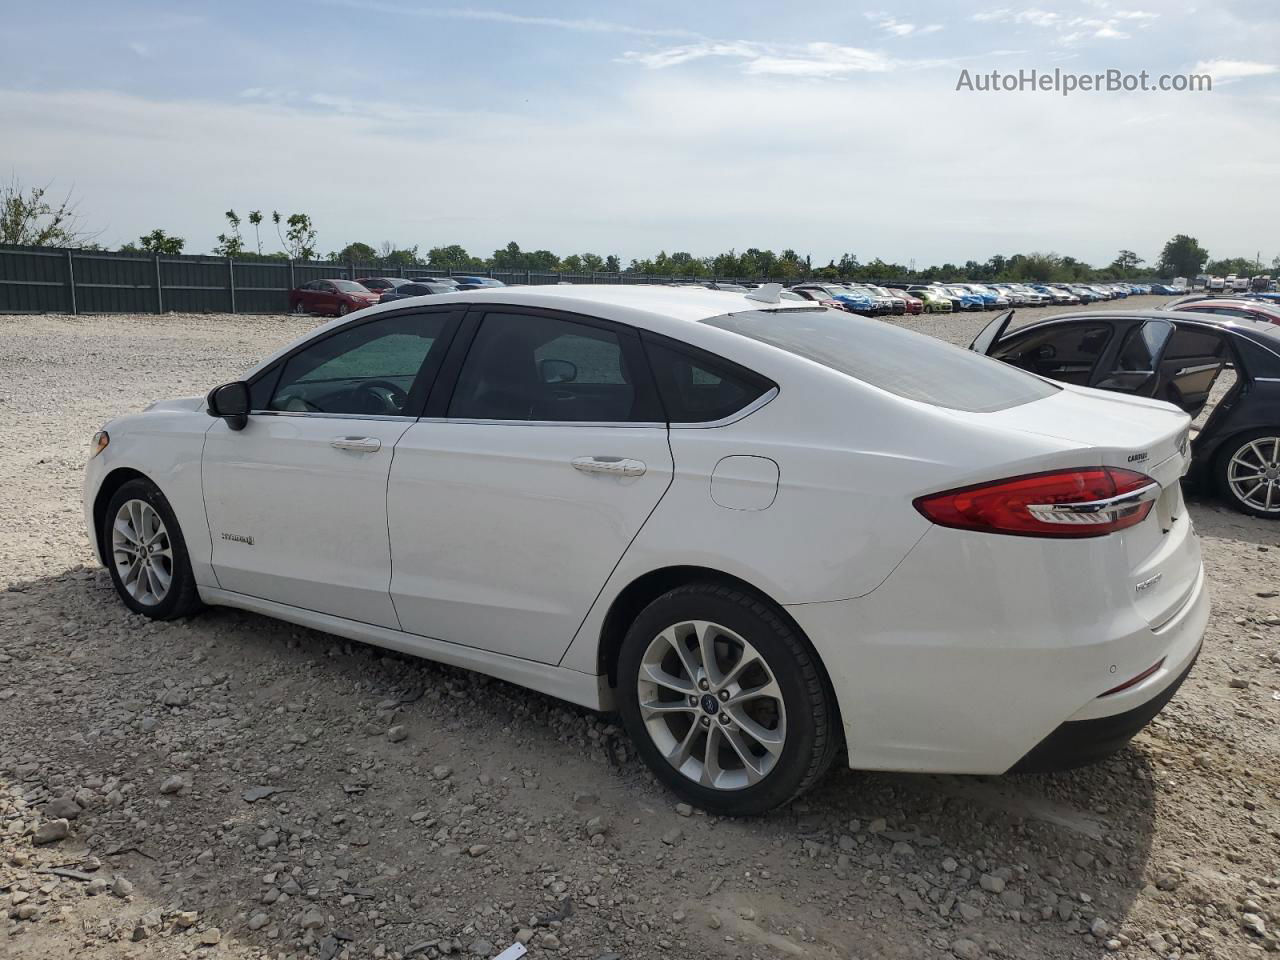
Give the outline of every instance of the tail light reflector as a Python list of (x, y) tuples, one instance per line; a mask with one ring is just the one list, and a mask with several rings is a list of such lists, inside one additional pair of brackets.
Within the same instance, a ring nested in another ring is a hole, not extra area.
[(1059, 538), (1082, 538), (1102, 536), (1137, 525), (1146, 518), (1160, 493), (1160, 485), (1149, 476), (1126, 469), (1101, 466), (1030, 474), (941, 492), (915, 499), (914, 507), (931, 522), (945, 527), (1011, 535)]

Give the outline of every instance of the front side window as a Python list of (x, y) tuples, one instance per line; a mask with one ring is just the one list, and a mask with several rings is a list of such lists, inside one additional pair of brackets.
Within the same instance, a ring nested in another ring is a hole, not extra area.
[(310, 344), (286, 360), (268, 405), (270, 411), (358, 415), (407, 415), (407, 400), (417, 375), (431, 352), (442, 345), (440, 337), (448, 320), (446, 314), (419, 314), (393, 317), (352, 326)]
[(535, 315), (490, 313), (485, 316), (465, 360), (448, 411), (449, 418), (551, 422), (614, 423), (656, 420), (632, 365), (632, 357), (618, 332), (571, 320)]
[(783, 311), (748, 311), (706, 319), (703, 323), (761, 342), (816, 363), (900, 397), (952, 409), (974, 412), (1003, 410), (1052, 395), (1059, 389), (1034, 376), (923, 334), (826, 309), (791, 309)]

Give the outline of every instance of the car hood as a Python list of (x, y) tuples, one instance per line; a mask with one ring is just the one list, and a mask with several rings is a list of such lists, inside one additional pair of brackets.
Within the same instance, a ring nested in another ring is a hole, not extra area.
[(162, 411), (189, 412), (199, 412), (206, 409), (206, 398), (202, 396), (191, 396), (157, 401), (144, 408), (143, 412)]

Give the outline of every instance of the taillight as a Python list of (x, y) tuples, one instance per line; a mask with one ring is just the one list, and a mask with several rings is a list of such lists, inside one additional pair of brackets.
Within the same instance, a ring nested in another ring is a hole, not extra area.
[(1025, 475), (988, 483), (979, 484), (917, 498), (913, 504), (922, 515), (940, 526), (1000, 534), (1061, 538), (1081, 538), (1101, 536), (1137, 525), (1147, 517), (1161, 490), (1158, 483), (1146, 475), (1126, 469), (1107, 467), (1093, 467)]

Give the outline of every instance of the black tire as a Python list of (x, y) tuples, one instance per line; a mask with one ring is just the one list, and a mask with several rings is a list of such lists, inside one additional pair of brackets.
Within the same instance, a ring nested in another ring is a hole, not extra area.
[[(758, 815), (791, 802), (813, 786), (830, 768), (841, 743), (832, 690), (807, 639), (772, 605), (755, 594), (726, 585), (707, 582), (677, 587), (653, 601), (636, 617), (623, 640), (618, 667), (618, 700), (622, 719), (642, 758), (665, 785), (681, 798), (710, 813), (734, 816)], [(786, 712), (785, 743), (772, 769), (758, 783), (736, 789), (718, 789), (698, 784), (671, 765), (656, 746), (641, 715), (637, 680), (644, 654), (654, 638), (673, 625), (688, 620), (710, 621), (733, 631), (749, 642), (764, 659), (780, 689)]]
[(297, 315), (305, 315), (307, 311), (304, 305), (300, 300), (294, 304), (292, 312)]
[(350, 307), (344, 303), (339, 305), (337, 313), (337, 316), (341, 317), (345, 317), (350, 311)]
[[(119, 596), (131, 611), (158, 620), (167, 620), (187, 616), (196, 612), (203, 606), (199, 598), (182, 532), (175, 515), (166, 498), (154, 484), (144, 479), (135, 479), (123, 484), (110, 499), (105, 512), (100, 534), (108, 562), (107, 566)], [(170, 585), (163, 598), (154, 603), (141, 602), (131, 594), (122, 579), (122, 573), (115, 559), (112, 543), (112, 531), (116, 516), (123, 505), (132, 500), (142, 500), (154, 509), (162, 521), (169, 540), (172, 556)]]
[[(1280, 520), (1280, 474), (1273, 480), (1276, 485), (1272, 487), (1273, 509), (1269, 511), (1264, 508), (1266, 504), (1256, 505), (1245, 500), (1231, 483), (1231, 460), (1255, 442), (1261, 440), (1268, 441), (1260, 446), (1264, 452), (1263, 463), (1272, 465), (1269, 469), (1274, 472), (1280, 469), (1273, 465), (1280, 463), (1280, 446), (1276, 446), (1280, 438), (1280, 425), (1237, 435), (1224, 442), (1216, 457), (1214, 464), (1214, 480), (1219, 493), (1233, 507), (1242, 513), (1269, 520)], [(1259, 472), (1266, 473), (1268, 466), (1261, 466)], [(1251, 489), (1244, 492), (1251, 495)]]

